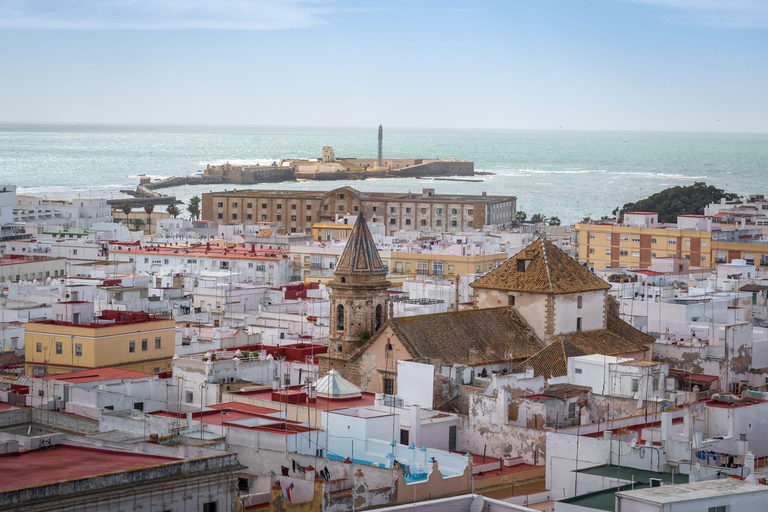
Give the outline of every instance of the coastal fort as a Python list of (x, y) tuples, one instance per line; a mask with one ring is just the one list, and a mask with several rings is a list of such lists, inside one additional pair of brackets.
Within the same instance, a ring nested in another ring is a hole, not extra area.
[(383, 131), (379, 126), (378, 154), (376, 158), (341, 158), (336, 156), (331, 146), (323, 146), (321, 158), (309, 159), (282, 159), (269, 165), (238, 166), (227, 163), (215, 166), (207, 165), (200, 175), (174, 177), (154, 182), (143, 176), (135, 194), (145, 197), (157, 196), (153, 190), (184, 185), (215, 184), (251, 184), (293, 181), (357, 180), (371, 178), (410, 178), (456, 176), (475, 176), (474, 162), (454, 158), (436, 159), (413, 158), (399, 159), (383, 159)]

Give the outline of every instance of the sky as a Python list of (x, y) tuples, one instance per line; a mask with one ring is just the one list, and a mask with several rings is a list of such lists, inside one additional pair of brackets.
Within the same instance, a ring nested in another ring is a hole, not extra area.
[(356, 0), (0, 0), (0, 122), (308, 126), (375, 126), (445, 128), (705, 131), (768, 132), (768, 0)]

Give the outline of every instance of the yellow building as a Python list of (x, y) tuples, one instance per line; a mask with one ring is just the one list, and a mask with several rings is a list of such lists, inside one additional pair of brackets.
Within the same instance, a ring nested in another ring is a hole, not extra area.
[(336, 241), (348, 238), (350, 235), (353, 225), (347, 224), (325, 223), (316, 223), (312, 225), (312, 239), (318, 241), (328, 241), (332, 240)]
[(175, 351), (175, 322), (171, 319), (156, 319), (145, 312), (103, 311), (101, 317), (80, 322), (78, 317), (67, 319), (71, 321), (51, 320), (27, 323), (25, 327), (25, 375), (68, 373), (78, 369), (113, 367), (149, 373), (154, 373), (170, 370), (170, 363)]
[(736, 259), (742, 259), (759, 267), (768, 267), (768, 244), (761, 242), (759, 230), (752, 229), (715, 231), (681, 229), (669, 229), (661, 227), (643, 227), (601, 224), (576, 224), (574, 245), (577, 260), (596, 270), (611, 268), (650, 268), (652, 258), (672, 257), (690, 260), (690, 266), (712, 267), (719, 263), (728, 263)]

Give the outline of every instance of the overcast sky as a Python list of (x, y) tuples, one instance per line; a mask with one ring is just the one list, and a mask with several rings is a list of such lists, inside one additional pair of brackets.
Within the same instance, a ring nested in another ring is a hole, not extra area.
[(1, 0), (0, 5), (0, 122), (115, 123), (319, 126), (373, 126), (468, 128), (744, 131), (768, 132), (768, 0), (507, 0), (493, 1), (411, 0), (131, 0)]

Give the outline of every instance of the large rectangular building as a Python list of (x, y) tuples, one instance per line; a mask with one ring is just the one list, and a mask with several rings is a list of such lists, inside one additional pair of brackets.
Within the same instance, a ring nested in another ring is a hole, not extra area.
[(218, 223), (242, 222), (246, 224), (261, 222), (275, 222), (286, 232), (311, 234), (313, 224), (333, 221), (338, 216), (362, 212), (368, 222), (382, 223), (386, 226), (385, 233), (391, 235), (400, 230), (408, 230), (450, 233), (482, 228), (486, 225), (509, 226), (516, 220), (516, 196), (467, 195), (436, 194), (434, 189), (424, 188), (421, 194), (397, 193), (362, 192), (350, 187), (343, 187), (328, 191), (259, 190), (227, 191), (202, 194), (202, 217)]

